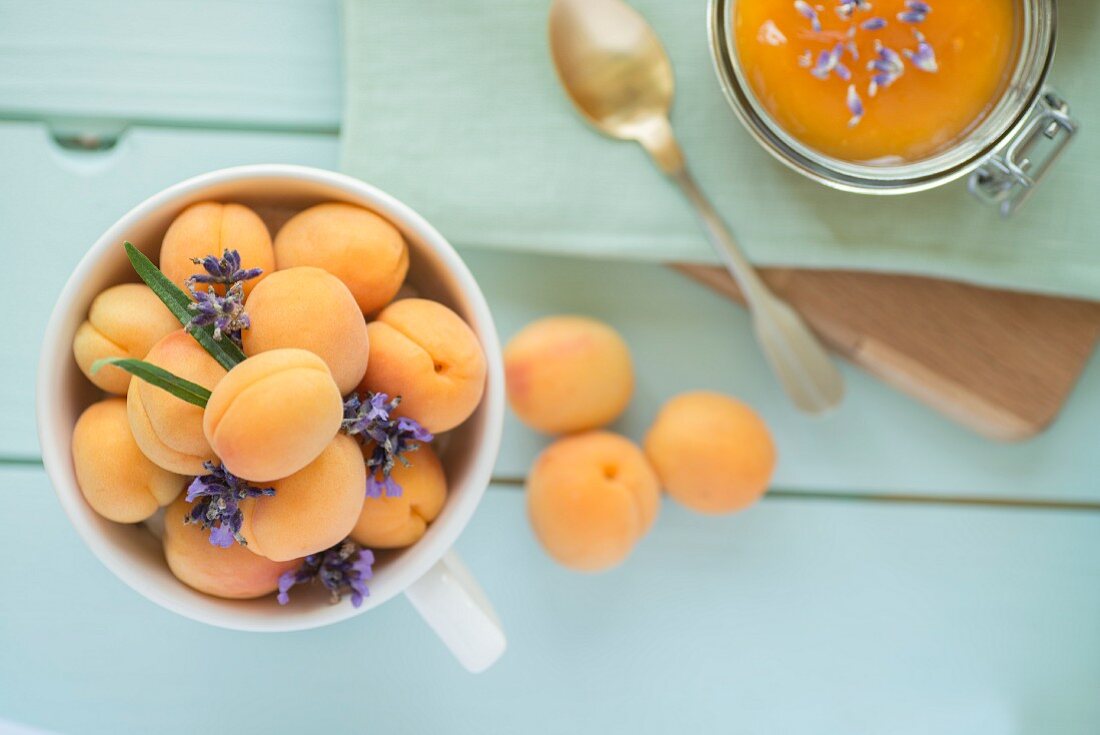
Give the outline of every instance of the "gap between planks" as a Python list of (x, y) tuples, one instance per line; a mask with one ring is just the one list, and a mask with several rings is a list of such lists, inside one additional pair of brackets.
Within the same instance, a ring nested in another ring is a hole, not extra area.
[[(1019, 499), (975, 496), (969, 495), (946, 496), (923, 494), (858, 492), (825, 490), (817, 491), (806, 491), (783, 489), (772, 489), (764, 496), (763, 500), (809, 500), (940, 506), (1087, 512), (1100, 512), (1100, 502), (1064, 501), (1025, 498)], [(35, 457), (0, 457), (0, 469), (11, 467), (43, 468), (42, 459)], [(493, 477), (490, 485), (517, 491), (522, 489), (525, 483), (525, 477)]]

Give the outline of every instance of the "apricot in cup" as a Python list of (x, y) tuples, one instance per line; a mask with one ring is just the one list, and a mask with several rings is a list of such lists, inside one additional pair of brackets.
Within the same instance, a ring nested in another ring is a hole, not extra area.
[(394, 298), (405, 279), (409, 264), (408, 248), (400, 232), (388, 221), (370, 210), (347, 203), (331, 202), (313, 206), (299, 213), (286, 222), (276, 235), (274, 248), (277, 267), (281, 270), (299, 266), (313, 266), (323, 268), (344, 282), (353, 295), (363, 314), (371, 314), (381, 309)]
[(402, 398), (397, 414), (415, 419), (430, 432), (439, 433), (456, 427), (468, 418), (477, 407), (484, 392), (487, 366), (484, 353), (475, 333), (456, 313), (439, 303), (424, 299), (405, 299), (393, 303), (379, 314), (368, 326), (371, 353), (366, 373), (359, 387), (359, 392), (382, 392)]
[[(215, 453), (203, 432), (203, 409), (139, 379), (133, 379), (127, 393), (128, 417), (133, 436), (144, 454), (160, 467), (182, 475), (204, 475), (203, 462), (215, 460)], [(160, 367), (181, 378), (213, 391), (227, 373), (184, 329), (178, 329), (158, 341), (144, 357), (145, 361)]]
[(417, 450), (405, 455), (411, 466), (406, 467), (399, 461), (395, 466), (390, 477), (402, 488), (401, 496), (391, 497), (385, 494), (378, 497), (366, 497), (351, 535), (352, 539), (364, 546), (375, 549), (407, 547), (418, 541), (443, 508), (447, 491), (446, 480), (441, 462), (429, 445), (423, 444)]
[(167, 334), (180, 328), (180, 323), (147, 286), (139, 284), (121, 284), (106, 289), (93, 300), (87, 318), (78, 328), (73, 340), (73, 353), (79, 368), (92, 383), (105, 392), (125, 396), (132, 376), (118, 367), (107, 365), (92, 375), (91, 367), (98, 360), (111, 357), (142, 359), (155, 343)]
[(719, 514), (740, 510), (752, 504), (766, 492), (776, 464), (776, 450), (767, 426), (753, 410), (742, 402), (718, 393), (701, 391), (682, 394), (671, 399), (660, 410), (644, 441), (645, 453), (670, 496), (687, 507), (702, 513)]
[(90, 506), (101, 516), (119, 523), (136, 523), (151, 517), (159, 507), (169, 504), (184, 489), (186, 478), (157, 466), (144, 455), (132, 435), (127, 414), (126, 400), (120, 397), (106, 399), (93, 404), (83, 411), (74, 428), (72, 440), (72, 453), (77, 483)]
[(164, 554), (169, 568), (178, 579), (198, 591), (219, 597), (233, 599), (246, 599), (259, 597), (272, 593), (277, 589), (279, 577), (285, 572), (296, 569), (300, 563), (299, 559), (277, 562), (258, 555), (237, 544), (224, 548), (210, 544), (208, 532), (193, 524), (185, 524), (184, 519), (192, 507), (182, 495), (166, 509), (163, 544)]
[(250, 357), (273, 349), (284, 348), (300, 348), (316, 354), (326, 363), (342, 396), (348, 394), (358, 385), (368, 367), (369, 343), (366, 322), (349, 290), (338, 278), (317, 267), (295, 267), (273, 273), (257, 286), (248, 298), (247, 311), (252, 326), (242, 332), (243, 350)]
[(236, 365), (214, 389), (206, 408), (202, 426), (207, 441), (228, 471), (251, 482), (268, 482), (290, 476), (313, 462), (330, 443), (339, 429), (343, 416), (343, 404), (340, 392), (325, 362), (315, 354), (302, 349), (284, 348), (263, 352)]
[(355, 524), (362, 506), (366, 487), (366, 470), (361, 449), (354, 439), (344, 434), (337, 434), (314, 460), (294, 474), (269, 484), (275, 489), (275, 495), (244, 499), (240, 505), (243, 518), (241, 532), (250, 551), (276, 561), (284, 561), (298, 558), (329, 548), (347, 537)]
[(504, 350), (507, 394), (513, 411), (528, 426), (548, 434), (569, 433), (602, 427), (614, 421), (625, 410), (633, 393), (634, 377), (630, 352), (624, 340), (615, 330), (603, 322), (579, 316), (553, 316), (531, 323), (514, 336)]
[(637, 446), (623, 437), (609, 432), (595, 431), (562, 438), (547, 447), (536, 460), (527, 480), (527, 502), (529, 519), (538, 540), (549, 555), (564, 566), (580, 571), (593, 572), (606, 570), (622, 562), (653, 524), (659, 508), (659, 485), (657, 477)]
[(246, 297), (254, 287), (276, 268), (271, 236), (265, 224), (255, 212), (246, 206), (234, 203), (200, 202), (187, 207), (170, 225), (163, 239), (159, 259), (160, 270), (181, 289), (185, 289), (187, 279), (194, 274), (204, 272), (201, 265), (193, 263), (191, 259), (212, 255), (220, 258), (226, 250), (236, 250), (240, 254), (242, 269), (260, 268), (263, 272), (259, 277), (243, 282)]

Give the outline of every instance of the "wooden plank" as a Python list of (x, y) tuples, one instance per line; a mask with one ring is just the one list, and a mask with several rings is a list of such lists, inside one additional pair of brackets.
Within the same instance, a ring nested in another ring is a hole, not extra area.
[(51, 119), (66, 127), (83, 118), (99, 118), (131, 123), (208, 125), (334, 131), (338, 129), (342, 103), (339, 10), (339, 0), (166, 0), (159, 2), (105, 0), (89, 3), (74, 0), (0, 1), (0, 118)]
[[(763, 269), (762, 274), (774, 291), (793, 305), (834, 351), (904, 392), (978, 432), (995, 439), (1014, 441), (1030, 438), (1048, 426), (1062, 408), (1100, 338), (1100, 303), (984, 288), (961, 283), (904, 275), (799, 269)], [(744, 303), (739, 289), (725, 268), (683, 264), (676, 269), (739, 303)]]
[(545, 558), (527, 528), (522, 495), (512, 490), (491, 490), (458, 546), (504, 621), (510, 648), (496, 668), (476, 677), (464, 673), (402, 599), (338, 627), (287, 635), (244, 634), (209, 628), (161, 610), (117, 581), (83, 547), (56, 504), (40, 470), (1, 471), (9, 517), (35, 521), (10, 524), (0, 539), (0, 588), (0, 711), (6, 717), (60, 732), (110, 733), (125, 732), (192, 733), (214, 678), (236, 672), (217, 709), (217, 725), (228, 732), (313, 732), (321, 721), (330, 732), (596, 732), (882, 733), (960, 735), (1035, 732), (1079, 735), (1100, 730), (1100, 514), (770, 500), (734, 518), (704, 518), (665, 503), (655, 528), (623, 568), (596, 577), (566, 572)]
[[(634, 351), (638, 375), (636, 398), (617, 428), (638, 440), (663, 400), (681, 390), (707, 387), (739, 396), (753, 404), (771, 424), (781, 453), (776, 486), (814, 492), (890, 493), (1058, 502), (1100, 502), (1096, 456), (1091, 447), (1096, 414), (1100, 413), (1100, 361), (1094, 360), (1067, 411), (1042, 438), (1009, 448), (976, 437), (858, 371), (846, 370), (849, 393), (841, 410), (821, 423), (795, 413), (776, 386), (753, 341), (744, 311), (704, 289), (691, 287), (680, 275), (651, 264), (605, 262), (464, 249), (464, 255), (486, 292), (504, 339), (538, 316), (566, 312), (590, 314), (609, 321), (625, 334)], [(57, 293), (86, 248), (124, 211), (164, 186), (201, 171), (247, 162), (280, 161), (335, 167), (337, 151), (334, 137), (134, 128), (113, 151), (89, 153), (56, 149), (42, 126), (28, 123), (0, 123), (0, 150), (5, 151), (6, 174), (0, 181), (0, 251), (20, 269), (0, 292), (0, 313), (18, 316), (8, 321), (0, 354), (0, 457), (37, 457), (32, 387), (40, 335)], [(509, 413), (497, 472), (500, 477), (521, 478), (546, 440), (523, 427)]]

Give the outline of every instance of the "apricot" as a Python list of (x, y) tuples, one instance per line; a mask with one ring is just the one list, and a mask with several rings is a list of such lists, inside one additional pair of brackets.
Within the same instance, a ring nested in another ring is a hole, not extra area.
[(91, 405), (80, 416), (74, 428), (71, 447), (77, 483), (90, 506), (103, 517), (119, 523), (136, 523), (151, 517), (158, 508), (171, 502), (183, 489), (188, 479), (157, 466), (142, 453), (130, 431), (125, 398), (107, 398)]
[(99, 359), (111, 357), (142, 359), (155, 343), (167, 334), (180, 328), (180, 323), (148, 287), (141, 284), (121, 284), (106, 289), (93, 300), (87, 318), (77, 329), (73, 342), (73, 354), (80, 369), (89, 380), (100, 389), (116, 395), (125, 395), (132, 376), (120, 368), (108, 365), (93, 375), (90, 367)]
[[(215, 460), (215, 453), (203, 432), (203, 409), (139, 379), (133, 379), (127, 393), (127, 405), (130, 428), (138, 445), (146, 456), (160, 467), (182, 475), (203, 475), (203, 462)], [(144, 357), (145, 361), (161, 367), (179, 377), (213, 390), (226, 375), (226, 371), (184, 329), (177, 329), (157, 342)]]
[(644, 440), (645, 452), (668, 494), (687, 507), (702, 513), (717, 514), (740, 510), (752, 504), (766, 492), (776, 463), (776, 450), (766, 424), (751, 408), (739, 401), (718, 393), (699, 391), (681, 394), (665, 403)]
[(214, 389), (206, 408), (202, 427), (207, 441), (229, 472), (252, 482), (268, 482), (289, 476), (314, 461), (331, 442), (340, 427), (343, 416), (342, 396), (324, 361), (313, 353), (302, 349), (284, 348), (270, 350), (249, 358), (234, 367)]
[(273, 483), (275, 495), (244, 499), (240, 505), (243, 518), (241, 532), (252, 552), (276, 561), (283, 561), (308, 555), (328, 548), (344, 539), (354, 527), (363, 503), (366, 486), (366, 469), (360, 447), (355, 440), (344, 434), (337, 434), (313, 461), (297, 472)]
[(630, 352), (624, 340), (615, 330), (603, 322), (579, 316), (554, 316), (535, 321), (515, 335), (504, 350), (507, 395), (513, 411), (528, 426), (548, 434), (569, 433), (602, 427), (614, 421), (625, 410), (633, 393), (634, 377)]
[(441, 511), (446, 498), (447, 486), (442, 464), (430, 446), (423, 444), (414, 452), (407, 454), (406, 458), (411, 464), (407, 467), (397, 462), (390, 476), (403, 489), (400, 496), (394, 498), (384, 494), (378, 497), (366, 497), (351, 535), (352, 539), (364, 546), (377, 549), (407, 547), (419, 540)]
[(272, 593), (277, 589), (279, 576), (300, 566), (300, 559), (277, 562), (258, 555), (237, 544), (222, 548), (209, 543), (208, 533), (195, 524), (185, 524), (184, 520), (191, 507), (182, 495), (167, 508), (165, 515), (165, 531), (163, 539), (164, 554), (170, 570), (180, 581), (201, 592), (219, 597), (233, 599), (246, 599), (259, 597)]
[(609, 432), (593, 431), (559, 439), (544, 450), (535, 461), (527, 481), (527, 499), (528, 515), (536, 536), (547, 553), (558, 562), (575, 570), (592, 572), (606, 570), (622, 562), (655, 521), (659, 505), (659, 483), (656, 475), (637, 446), (623, 437)]
[(379, 215), (362, 207), (340, 202), (332, 202), (316, 205), (300, 212), (285, 223), (276, 235), (274, 248), (277, 267), (281, 270), (297, 266), (315, 266), (325, 269), (345, 283), (364, 314), (374, 313), (390, 302), (399, 290), (408, 271), (409, 257), (406, 242), (396, 227)]
[(485, 388), (486, 358), (475, 333), (456, 313), (439, 303), (424, 299), (405, 299), (393, 303), (379, 314), (376, 320), (368, 325), (371, 353), (366, 373), (358, 388), (359, 392), (382, 392), (402, 398), (397, 414), (415, 419), (433, 433), (446, 431), (460, 424), (470, 416), (479, 404)]
[(160, 270), (180, 288), (186, 288), (186, 281), (192, 275), (205, 272), (201, 265), (194, 264), (191, 259), (212, 255), (220, 258), (226, 250), (236, 250), (240, 254), (242, 269), (259, 268), (264, 271), (259, 277), (244, 282), (245, 295), (275, 269), (275, 261), (271, 237), (265, 224), (255, 212), (246, 206), (234, 203), (201, 202), (189, 206), (171, 223), (163, 238), (159, 259)]
[(368, 363), (369, 345), (366, 323), (353, 296), (340, 280), (322, 269), (311, 267), (297, 267), (273, 273), (254, 289), (247, 302), (247, 311), (252, 325), (242, 335), (244, 352), (250, 356), (277, 348), (301, 348), (318, 355), (328, 366), (341, 395), (349, 394), (362, 379)]

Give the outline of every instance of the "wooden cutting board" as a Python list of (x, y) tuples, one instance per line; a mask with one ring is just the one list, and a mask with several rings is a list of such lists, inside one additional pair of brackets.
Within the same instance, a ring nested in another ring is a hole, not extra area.
[[(1100, 303), (991, 289), (924, 277), (857, 272), (786, 269), (762, 269), (763, 280), (797, 309), (832, 350), (891, 385), (987, 437), (1007, 441), (1023, 440), (1038, 433), (1053, 421), (1071, 393), (1100, 336)], [(673, 265), (678, 270), (735, 301), (743, 303), (738, 288), (723, 268), (710, 266)]]

